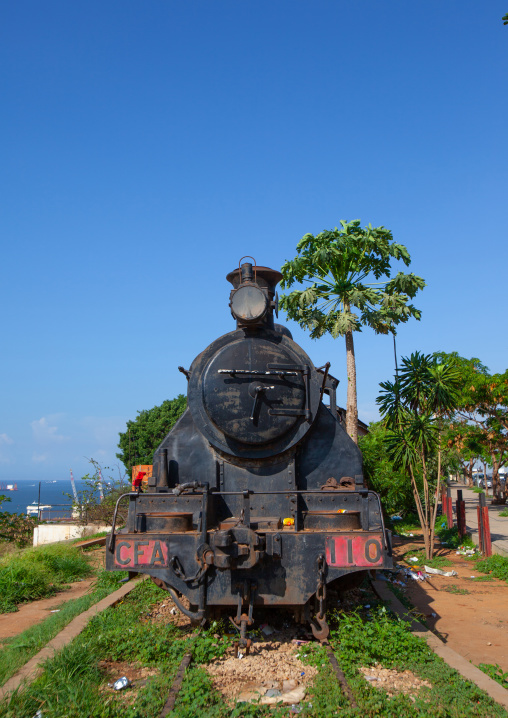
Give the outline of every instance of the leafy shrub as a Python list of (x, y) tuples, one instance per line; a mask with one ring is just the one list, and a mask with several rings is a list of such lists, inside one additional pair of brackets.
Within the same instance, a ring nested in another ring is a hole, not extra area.
[(26, 515), (7, 512), (1, 510), (3, 503), (12, 501), (4, 495), (0, 495), (0, 541), (11, 542), (20, 548), (31, 544), (33, 539), (33, 534), (34, 528), (39, 523), (37, 519)]
[(369, 434), (359, 439), (359, 446), (362, 452), (365, 478), (369, 487), (380, 495), (384, 509), (387, 515), (400, 513), (404, 516), (414, 512), (414, 498), (410, 482), (407, 475), (403, 470), (395, 469), (388, 455), (385, 442), (386, 430), (379, 421), (369, 424)]
[(446, 517), (441, 517), (436, 520), (436, 528), (435, 532), (440, 541), (450, 547), (455, 549), (461, 546), (472, 548), (476, 547), (469, 534), (468, 535), (461, 537), (456, 526), (449, 529), (447, 526), (447, 521)]
[(496, 681), (505, 688), (508, 688), (508, 672), (504, 672), (498, 664), (489, 664), (481, 663), (478, 667), (485, 673), (490, 677)]

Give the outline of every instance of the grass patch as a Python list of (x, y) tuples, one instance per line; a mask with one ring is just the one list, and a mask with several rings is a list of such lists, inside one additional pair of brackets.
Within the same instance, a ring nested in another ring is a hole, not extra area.
[(508, 672), (504, 672), (498, 664), (488, 664), (482, 663), (477, 666), (491, 678), (497, 682), (505, 688), (508, 689)]
[[(435, 556), (431, 559), (425, 559), (425, 552), (421, 550), (418, 551), (410, 550), (403, 554), (403, 559), (411, 566), (422, 566), (426, 565), (432, 568), (442, 568), (452, 566), (453, 562), (448, 558), (444, 556)], [(416, 558), (416, 561), (411, 561), (412, 558)]]
[[(289, 707), (238, 704), (231, 708), (213, 688), (210, 679), (199, 662), (205, 663), (224, 654), (230, 644), (216, 623), (200, 634), (183, 632), (172, 624), (150, 623), (146, 618), (152, 606), (168, 595), (149, 581), (145, 581), (134, 589), (121, 603), (96, 616), (81, 635), (45, 665), (44, 673), (31, 685), (0, 704), (0, 718), (31, 718), (38, 710), (51, 718), (156, 718), (161, 712), (180, 661), (192, 645), (196, 661), (187, 672), (172, 715), (176, 718), (252, 718), (289, 716)], [(371, 607), (367, 614), (364, 610), (332, 615), (331, 642), (358, 704), (358, 710), (353, 710), (342, 693), (324, 648), (318, 644), (307, 644), (300, 649), (300, 660), (318, 667), (318, 676), (301, 706), (301, 715), (310, 718), (382, 716), (393, 718), (487, 716), (491, 718), (506, 716), (506, 712), (475, 685), (463, 679), (429, 649), (425, 641), (411, 634), (406, 623), (392, 617), (383, 606)], [(413, 701), (402, 693), (392, 697), (368, 684), (357, 668), (376, 664), (402, 671), (408, 669), (432, 684), (432, 689), (422, 688)], [(110, 678), (100, 671), (99, 660), (126, 662), (156, 668), (156, 675), (137, 691), (130, 689), (116, 693), (105, 689)], [(370, 603), (370, 596), (366, 595), (364, 600)]]
[(22, 550), (7, 554), (0, 561), (0, 612), (9, 612), (17, 610), (17, 604), (53, 595), (60, 590), (68, 583), (90, 575), (94, 572), (88, 558), (79, 549), (63, 544), (53, 544), (44, 546)]
[(452, 549), (456, 549), (460, 547), (468, 548), (475, 548), (475, 545), (469, 534), (461, 537), (455, 524), (451, 529), (447, 527), (447, 518), (443, 516), (436, 519), (435, 534), (443, 544)]
[(390, 589), (404, 606), (410, 611), (415, 609), (414, 605), (410, 602), (404, 590), (400, 587), (392, 583), (389, 586)]
[[(383, 606), (374, 611), (371, 620), (357, 613), (338, 615), (331, 632), (330, 640), (358, 704), (358, 711), (353, 711), (340, 691), (334, 674), (329, 665), (324, 648), (316, 645), (306, 646), (300, 652), (302, 661), (312, 663), (318, 668), (319, 674), (309, 697), (313, 708), (304, 707), (301, 715), (328, 718), (335, 716), (382, 716), (412, 718), (418, 716), (437, 716), (458, 718), (464, 716), (505, 716), (506, 712), (474, 684), (465, 680), (429, 649), (425, 641), (411, 634), (407, 624), (391, 616)], [(414, 696), (414, 701), (408, 696), (401, 694), (395, 695), (391, 698), (383, 691), (375, 688), (365, 680), (358, 670), (358, 666), (371, 666), (377, 663), (384, 667), (402, 671), (409, 669), (416, 675), (432, 684), (432, 689), (422, 688)]]
[(504, 509), (504, 510), (498, 513), (498, 516), (503, 517), (508, 517), (508, 510)]
[(387, 523), (389, 527), (393, 530), (393, 532), (400, 535), (405, 534), (412, 533), (414, 529), (420, 529), (420, 523), (417, 515), (410, 514), (399, 520), (394, 520), (388, 517)]
[(119, 587), (121, 579), (127, 576), (125, 572), (111, 572), (101, 571), (93, 585), (91, 592), (79, 598), (70, 600), (62, 604), (58, 612), (51, 614), (42, 622), (11, 638), (4, 640), (0, 657), (0, 685), (2, 685), (33, 656), (41, 649), (74, 618), (111, 593)]
[(472, 489), (474, 493), (481, 494), (485, 493), (484, 492), (484, 490), (478, 487), (475, 487)]
[[(200, 634), (186, 634), (173, 624), (149, 623), (146, 618), (152, 607), (168, 594), (149, 581), (143, 581), (121, 603), (95, 616), (82, 633), (52, 659), (46, 662), (43, 674), (24, 690), (19, 691), (0, 704), (0, 718), (32, 717), (39, 709), (46, 716), (53, 718), (154, 718), (159, 715), (166, 700), (176, 671), (184, 654), (193, 643), (196, 661), (206, 662), (224, 654), (230, 644), (230, 639), (213, 637), (220, 628), (215, 624)], [(173, 716), (197, 716), (250, 715), (249, 711), (244, 712), (225, 710), (223, 697), (211, 690), (211, 682), (201, 667), (194, 665), (187, 673)], [(134, 695), (132, 689), (116, 692), (107, 691), (106, 687), (111, 678), (99, 669), (99, 661), (119, 661), (156, 668), (156, 675)], [(269, 706), (266, 711), (255, 715), (278, 715), (269, 711)]]
[(70, 543), (71, 544), (81, 543), (85, 541), (92, 540), (97, 538), (101, 538), (110, 534), (110, 531), (102, 531), (93, 534), (84, 536), (80, 538), (73, 539)]
[(451, 584), (441, 589), (449, 593), (461, 595), (466, 595), (471, 594), (469, 590), (464, 588), (460, 588), (455, 584)]
[(476, 562), (475, 568), (483, 573), (488, 574), (503, 581), (508, 582), (508, 557), (504, 557), (499, 555), (494, 555)]
[(485, 576), (479, 576), (474, 578), (473, 580), (479, 582), (490, 582), (495, 580), (494, 576), (487, 575)]

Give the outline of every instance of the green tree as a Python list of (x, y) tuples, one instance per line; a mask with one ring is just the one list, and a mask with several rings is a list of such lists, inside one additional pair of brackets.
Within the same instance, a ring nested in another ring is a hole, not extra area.
[(461, 377), (461, 387), (458, 404), (453, 419), (456, 435), (465, 439), (463, 445), (466, 450), (472, 451), (492, 466), (493, 495), (496, 501), (502, 503), (506, 501), (506, 497), (501, 495), (501, 489), (498, 470), (508, 462), (508, 371), (501, 374), (490, 374), (488, 369), (477, 358), (465, 359), (456, 353), (439, 355), (448, 361), (453, 361)]
[(171, 400), (166, 400), (159, 406), (155, 406), (149, 410), (138, 411), (136, 419), (132, 421), (128, 421), (126, 431), (119, 434), (119, 444), (120, 452), (115, 455), (123, 462), (130, 477), (134, 466), (140, 464), (152, 464), (154, 452), (167, 434), (186, 409), (187, 401), (185, 395), (181, 394)]
[(297, 257), (285, 262), (281, 270), (283, 277), (281, 287), (289, 288), (295, 283), (309, 283), (308, 287), (281, 296), (281, 304), (288, 316), (310, 332), (311, 338), (318, 338), (329, 332), (333, 338), (345, 336), (348, 384), (347, 391), (346, 430), (357, 444), (357, 407), (356, 370), (353, 333), (368, 325), (378, 334), (396, 333), (396, 326), (412, 317), (420, 318), (420, 311), (409, 302), (425, 284), (424, 280), (416, 275), (399, 272), (392, 278), (392, 260), (400, 260), (408, 267), (411, 259), (406, 247), (393, 241), (392, 233), (384, 227), (373, 228), (370, 224), (362, 228), (359, 220), (348, 222), (340, 220), (340, 228), (324, 231), (317, 235), (307, 234), (297, 243)]
[[(438, 357), (415, 352), (409, 358), (403, 357), (398, 378), (394, 381), (380, 384), (382, 391), (377, 400), (387, 429), (386, 444), (388, 453), (396, 468), (401, 467), (408, 471), (424, 539), (426, 558), (431, 559), (433, 554), (435, 526), (442, 468), (442, 446), (443, 418), (454, 411), (457, 405), (460, 374), (453, 361), (443, 361)], [(436, 462), (431, 460), (436, 453)], [(422, 489), (418, 488), (421, 480)]]
[(364, 476), (369, 488), (377, 492), (380, 496), (383, 508), (387, 515), (400, 514), (405, 515), (414, 513), (415, 509), (412, 487), (407, 480), (407, 475), (404, 469), (394, 466), (394, 462), (389, 455), (386, 444), (387, 429), (382, 422), (371, 422), (369, 426), (369, 433), (359, 438), (359, 446), (362, 452)]
[(473, 488), (473, 473), (475, 465), (482, 450), (471, 431), (472, 427), (468, 425), (465, 421), (459, 421), (454, 417), (448, 424), (445, 430), (443, 437), (444, 442), (448, 449), (456, 452), (460, 472), (469, 487)]

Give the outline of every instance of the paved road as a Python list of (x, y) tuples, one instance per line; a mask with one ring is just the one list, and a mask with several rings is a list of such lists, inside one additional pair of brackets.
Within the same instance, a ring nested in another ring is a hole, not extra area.
[[(493, 552), (504, 556), (508, 556), (508, 517), (500, 517), (499, 513), (504, 510), (508, 510), (508, 503), (506, 506), (490, 505), (491, 497), (487, 497), (486, 500), (489, 507), (489, 519)], [(479, 500), (477, 493), (463, 485), (456, 484), (452, 484), (450, 488), (452, 493), (455, 522), (455, 503), (457, 496), (457, 490), (461, 488), (466, 506), (466, 522), (468, 531), (471, 535), (474, 542), (479, 544), (478, 533), (477, 508)]]

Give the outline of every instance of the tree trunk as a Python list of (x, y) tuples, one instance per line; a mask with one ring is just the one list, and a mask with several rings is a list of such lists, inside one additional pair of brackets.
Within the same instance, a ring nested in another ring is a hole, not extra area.
[(438, 499), (440, 495), (441, 471), (441, 435), (439, 441), (438, 456), (437, 479), (436, 489), (434, 495), (434, 504), (431, 508), (431, 515), (430, 538), (429, 542), (430, 546), (430, 555), (428, 558), (432, 559), (434, 550), (435, 526), (437, 514)]
[(469, 487), (471, 488), (474, 486), (473, 481), (473, 471), (475, 459), (473, 458), (469, 459), (469, 464), (467, 472), (467, 482)]
[(502, 504), (506, 503), (506, 490), (501, 498), (501, 488), (499, 476), (499, 469), (503, 466), (505, 462), (503, 459), (499, 460), (499, 458), (496, 454), (492, 453), (491, 456), (492, 466), (493, 470), (492, 475), (492, 493), (495, 504)]
[(469, 462), (463, 461), (461, 463), (461, 468), (463, 476), (465, 482), (470, 489), (474, 487), (472, 475), (473, 471), (475, 458), (472, 458), (467, 461)]
[(418, 490), (415, 476), (413, 471), (413, 467), (409, 463), (409, 470), (414, 497), (419, 519), (423, 534), (426, 559), (428, 559), (429, 549), (429, 542), (430, 534), (428, 524), (425, 519), (425, 511), (422, 505), (420, 496)]
[(356, 369), (354, 348), (353, 333), (349, 331), (345, 333), (347, 360), (347, 377), (348, 381), (347, 392), (346, 419), (346, 431), (355, 443), (358, 444), (358, 418), (357, 399), (356, 376)]

